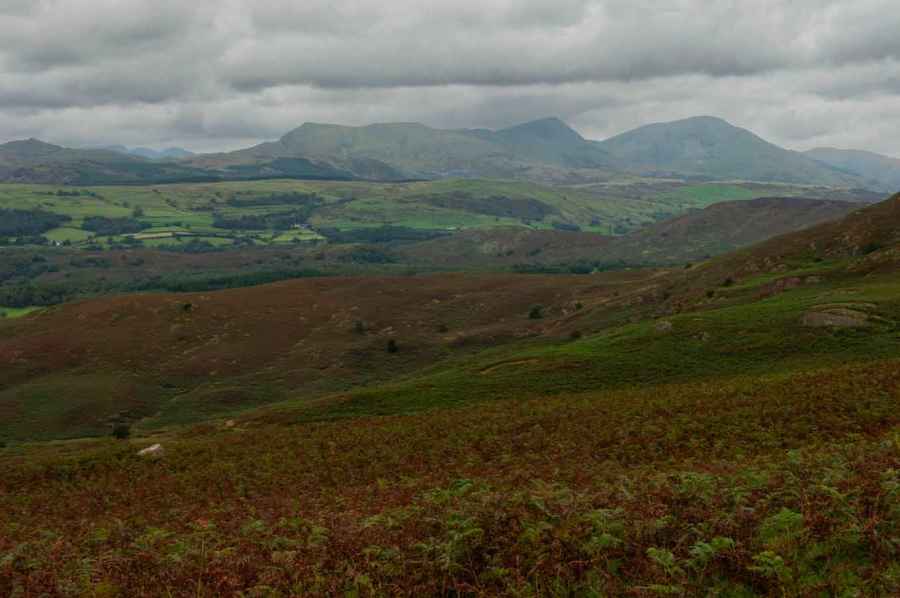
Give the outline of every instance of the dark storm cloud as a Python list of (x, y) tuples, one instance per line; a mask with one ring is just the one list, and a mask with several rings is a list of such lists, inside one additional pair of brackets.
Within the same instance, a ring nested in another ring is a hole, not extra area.
[[(116, 141), (145, 144), (185, 144), (201, 150), (237, 146), (276, 136), (308, 119), (361, 125), (373, 121), (416, 120), (435, 126), (497, 127), (547, 115), (562, 116), (590, 137), (603, 137), (646, 122), (704, 114), (717, 114), (779, 142), (801, 147), (819, 143), (860, 145), (890, 153), (900, 153), (895, 143), (900, 117), (900, 7), (891, 0), (438, 0), (191, 0), (4, 0), (0, 9), (0, 140), (29, 134), (72, 144)], [(880, 122), (856, 116), (877, 113)]]

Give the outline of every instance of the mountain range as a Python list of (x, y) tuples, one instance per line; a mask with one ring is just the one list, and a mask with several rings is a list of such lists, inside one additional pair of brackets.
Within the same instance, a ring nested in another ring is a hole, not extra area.
[(172, 161), (157, 161), (105, 149), (72, 149), (51, 144), (35, 139), (28, 139), (0, 145), (0, 182), (13, 183), (88, 185), (101, 184), (134, 184), (207, 180), (216, 180), (221, 177)]
[(587, 140), (558, 118), (546, 118), (503, 129), (437, 129), (414, 123), (375, 124), (361, 127), (306, 123), (276, 140), (233, 152), (195, 155), (176, 148), (159, 151), (117, 146), (96, 150), (73, 150), (32, 140), (0, 144), (0, 181), (69, 184), (147, 183), (180, 181), (282, 178), (391, 181), (450, 178), (493, 178), (569, 182), (608, 180), (622, 175), (697, 180), (744, 180), (870, 189), (889, 193), (900, 188), (900, 160), (868, 152), (827, 149), (800, 152), (784, 149), (719, 118), (704, 116), (666, 123), (649, 124), (603, 141)]

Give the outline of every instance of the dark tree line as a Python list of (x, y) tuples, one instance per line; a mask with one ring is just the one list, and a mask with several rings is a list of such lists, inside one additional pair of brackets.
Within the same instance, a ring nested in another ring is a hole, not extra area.
[(253, 207), (270, 206), (291, 205), (302, 206), (306, 208), (314, 208), (322, 205), (323, 201), (317, 194), (313, 193), (290, 192), (286, 193), (272, 194), (264, 196), (251, 196), (249, 197), (237, 196), (230, 198), (227, 202), (229, 206), (236, 207)]
[(71, 220), (69, 216), (57, 214), (42, 210), (0, 209), (0, 236), (38, 236)]
[(424, 241), (449, 235), (448, 231), (433, 229), (420, 229), (398, 226), (383, 226), (381, 227), (346, 230), (328, 229), (318, 229), (318, 232), (334, 243), (380, 243)]
[(93, 232), (101, 236), (106, 236), (138, 233), (151, 227), (152, 225), (146, 222), (127, 217), (117, 218), (112, 218), (100, 216), (92, 216), (85, 219), (82, 225), (82, 229)]
[(282, 212), (263, 214), (256, 214), (233, 216), (229, 216), (218, 213), (214, 215), (213, 226), (217, 228), (233, 230), (287, 230), (295, 226), (306, 223), (315, 206), (310, 206)]

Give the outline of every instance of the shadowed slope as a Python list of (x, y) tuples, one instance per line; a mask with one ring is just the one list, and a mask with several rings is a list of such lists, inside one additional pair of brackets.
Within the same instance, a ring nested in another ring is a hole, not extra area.
[[(571, 311), (578, 296), (604, 291), (599, 282), (588, 277), (446, 276), (308, 279), (206, 294), (120, 296), (61, 306), (15, 321), (0, 321), (0, 411), (3, 415), (0, 436), (45, 438), (104, 433), (111, 417), (132, 420), (157, 414), (164, 420), (194, 420), (212, 413), (304, 394), (309, 396), (408, 372), (456, 352), (500, 344), (539, 333), (545, 322), (527, 318), (532, 306), (542, 304), (548, 317)], [(613, 281), (639, 280), (645, 273), (615, 275)], [(391, 338), (399, 344), (397, 354), (385, 350)]]

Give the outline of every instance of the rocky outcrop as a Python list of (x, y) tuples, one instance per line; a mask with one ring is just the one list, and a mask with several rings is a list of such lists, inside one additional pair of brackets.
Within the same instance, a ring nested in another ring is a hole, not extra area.
[(802, 321), (803, 325), (809, 327), (855, 328), (862, 328), (870, 325), (869, 316), (867, 313), (853, 309), (845, 308), (827, 308), (829, 309), (812, 310), (804, 314)]
[(157, 459), (161, 458), (165, 455), (165, 451), (161, 444), (155, 444), (138, 452), (138, 456), (150, 459)]

